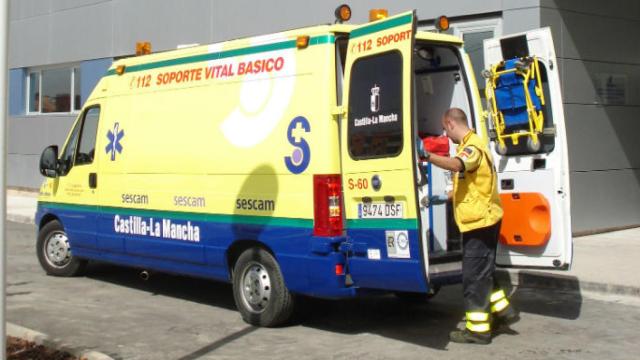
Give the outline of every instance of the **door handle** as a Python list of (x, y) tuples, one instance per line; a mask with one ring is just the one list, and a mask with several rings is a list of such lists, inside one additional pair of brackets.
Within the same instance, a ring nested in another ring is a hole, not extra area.
[(97, 188), (97, 174), (95, 173), (89, 173), (89, 186), (92, 190), (93, 189)]
[(513, 190), (514, 188), (514, 179), (502, 179), (501, 182), (501, 189), (504, 190)]

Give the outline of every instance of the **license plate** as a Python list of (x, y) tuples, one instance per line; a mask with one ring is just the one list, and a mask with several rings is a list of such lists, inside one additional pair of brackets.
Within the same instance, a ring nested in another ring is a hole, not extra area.
[(404, 218), (403, 203), (398, 202), (390, 203), (377, 203), (358, 203), (358, 218), (364, 219), (369, 218), (375, 218), (379, 219), (384, 218)]

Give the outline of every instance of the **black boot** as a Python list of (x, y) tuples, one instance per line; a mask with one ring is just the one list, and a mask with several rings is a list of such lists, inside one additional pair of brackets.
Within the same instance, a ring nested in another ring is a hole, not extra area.
[(520, 316), (518, 311), (513, 308), (510, 304), (508, 307), (504, 309), (500, 312), (494, 315), (493, 320), (492, 328), (497, 328), (502, 326), (504, 327), (508, 327), (513, 324), (520, 320)]
[(449, 335), (450, 341), (457, 343), (470, 344), (477, 344), (486, 345), (491, 343), (491, 333), (490, 331), (483, 333), (473, 332), (467, 329), (462, 330), (458, 330), (452, 331)]

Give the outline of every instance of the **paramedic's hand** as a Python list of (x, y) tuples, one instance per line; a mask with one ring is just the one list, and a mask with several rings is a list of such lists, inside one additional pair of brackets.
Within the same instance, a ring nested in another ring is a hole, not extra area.
[(432, 205), (437, 205), (446, 203), (449, 199), (447, 195), (432, 195), (431, 197), (425, 196), (421, 199), (421, 206), (427, 208), (425, 207), (429, 207)]
[(417, 139), (416, 142), (417, 150), (419, 157), (426, 159), (428, 159), (430, 155), (425, 149), (424, 146), (423, 142), (421, 139)]

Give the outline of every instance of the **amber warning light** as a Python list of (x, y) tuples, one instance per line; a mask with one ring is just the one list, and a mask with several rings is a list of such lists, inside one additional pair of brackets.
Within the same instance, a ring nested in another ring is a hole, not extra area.
[(296, 39), (296, 47), (299, 49), (303, 49), (309, 46), (309, 36), (307, 35), (305, 36), (298, 36)]
[(118, 65), (116, 68), (116, 72), (119, 76), (120, 75), (124, 74), (125, 70), (125, 65)]
[(371, 9), (369, 13), (369, 21), (375, 21), (387, 18), (388, 16), (388, 10), (386, 9)]
[(446, 16), (442, 15), (436, 20), (436, 28), (440, 31), (444, 31), (448, 30), (450, 25), (449, 20)]
[(136, 54), (137, 56), (150, 54), (152, 49), (151, 47), (151, 43), (147, 41), (143, 41), (145, 42), (137, 42), (136, 45)]
[(336, 8), (335, 12), (336, 22), (339, 23), (350, 20), (351, 16), (351, 9), (347, 4), (343, 4)]

